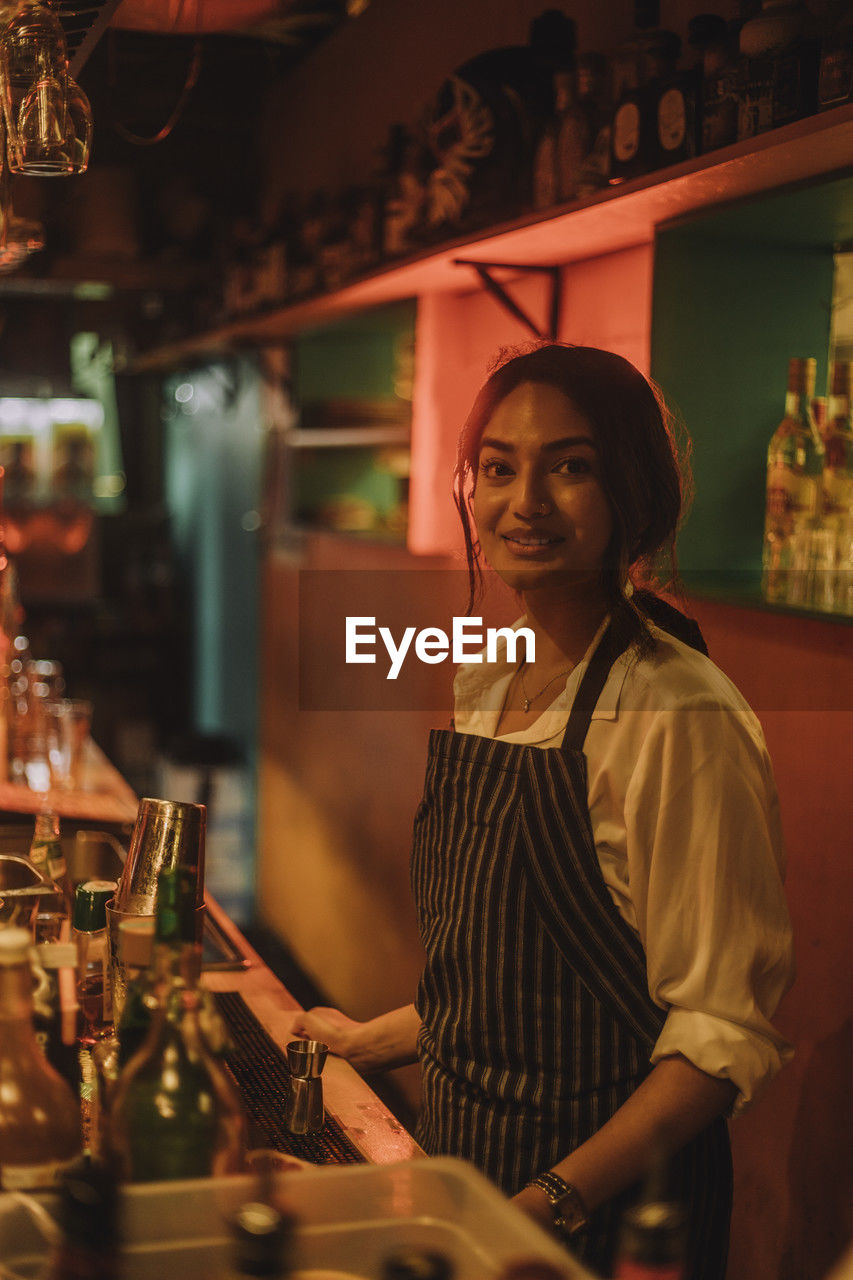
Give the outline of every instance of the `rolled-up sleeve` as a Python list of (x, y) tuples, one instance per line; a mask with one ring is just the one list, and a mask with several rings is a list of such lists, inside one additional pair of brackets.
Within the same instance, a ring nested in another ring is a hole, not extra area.
[(734, 1112), (744, 1109), (791, 1055), (791, 1048), (769, 1021), (794, 975), (791, 927), (782, 885), (784, 862), (776, 789), (760, 726), (751, 711), (721, 707), (700, 699), (655, 714), (644, 737), (626, 793), (625, 828), (629, 886), (637, 925), (646, 954), (650, 995), (668, 1013), (651, 1062), (679, 1053), (711, 1075), (730, 1079), (740, 1090)]

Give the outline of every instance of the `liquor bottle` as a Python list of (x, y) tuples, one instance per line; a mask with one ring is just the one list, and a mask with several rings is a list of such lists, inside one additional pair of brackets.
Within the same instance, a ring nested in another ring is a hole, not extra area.
[(112, 1020), (112, 1005), (107, 973), (106, 903), (114, 896), (117, 887), (114, 881), (90, 880), (78, 885), (75, 896), (72, 935), (78, 951), (78, 1000), (82, 1011), (84, 1026), (81, 1043), (91, 1045), (109, 1033)]
[(785, 124), (809, 114), (816, 109), (819, 47), (813, 36), (811, 15), (801, 0), (762, 0), (762, 11), (742, 26), (739, 41), (740, 49), (738, 138), (742, 139)]
[(737, 68), (727, 23), (721, 16), (714, 14), (699, 14), (688, 22), (688, 42), (700, 56), (701, 78), (698, 106), (698, 136), (699, 148), (703, 154), (736, 141), (738, 122)]
[(0, 930), (0, 1079), (3, 1085), (0, 1091), (0, 1189), (8, 1191), (29, 1191), (53, 1186), (63, 1166), (78, 1155), (81, 1149), (80, 1108), (69, 1086), (47, 1062), (35, 1038), (32, 1011), (32, 971), (27, 957), (31, 941), (28, 931), (15, 928)]
[(818, 592), (815, 602), (820, 608), (848, 611), (848, 576), (850, 567), (850, 554), (853, 543), (853, 418), (851, 414), (851, 379), (853, 363), (837, 359), (833, 364), (824, 438), (824, 455), (821, 508), (823, 527), (832, 543), (832, 571), (818, 583)]
[(635, 37), (618, 51), (614, 61), (614, 75), (617, 85), (617, 98), (611, 133), (611, 183), (621, 182), (692, 153), (694, 132), (692, 124), (693, 112), (686, 83), (682, 83), (676, 69), (680, 40), (676, 34), (659, 28), (659, 0), (635, 0)]
[(795, 540), (816, 517), (823, 458), (823, 448), (812, 419), (810, 404), (814, 389), (816, 364), (814, 359), (792, 358), (789, 362), (784, 416), (772, 437), (768, 449), (762, 590), (769, 602), (786, 603), (798, 595), (792, 576)]
[(119, 1247), (120, 1243), (120, 1209), (118, 1188), (112, 1173), (106, 1164), (87, 1153), (66, 1168), (59, 1179), (56, 1216), (61, 1235), (59, 1241), (54, 1245), (46, 1280), (118, 1280), (120, 1273)]
[(661, 1153), (655, 1153), (638, 1202), (627, 1210), (621, 1220), (614, 1270), (614, 1280), (681, 1280), (685, 1274), (687, 1231), (686, 1213), (668, 1186), (667, 1165)]
[(578, 57), (578, 87), (579, 103), (585, 114), (588, 124), (590, 143), (578, 176), (577, 195), (582, 196), (607, 187), (610, 175), (610, 144), (613, 107), (611, 98), (608, 62), (604, 55), (596, 51), (587, 51)]
[(248, 1201), (237, 1209), (231, 1220), (231, 1264), (227, 1276), (229, 1280), (244, 1276), (282, 1278), (290, 1274), (290, 1258), (295, 1220), (273, 1203), (269, 1198)]
[(56, 887), (56, 895), (45, 894), (40, 896), (33, 922), (35, 943), (68, 941), (73, 902), (73, 890), (61, 842), (59, 820), (56, 812), (45, 810), (36, 815), (34, 834), (28, 854), (29, 859), (42, 875), (50, 878)]
[(848, 4), (823, 42), (818, 77), (818, 110), (828, 110), (853, 100), (853, 5)]
[[(158, 929), (165, 928), (171, 938), (180, 930), (183, 938), (179, 947), (157, 947), (157, 1006), (145, 1041), (121, 1073), (113, 1098), (109, 1125), (110, 1145), (121, 1176), (130, 1181), (155, 1181), (225, 1174), (241, 1170), (245, 1144), (245, 1121), (237, 1092), (210, 1047), (204, 1024), (204, 1000), (199, 989), (200, 948), (189, 933), (187, 904), (195, 898), (194, 876), (182, 866), (158, 876)], [(175, 915), (184, 923), (169, 923)]]
[[(147, 1036), (157, 1004), (154, 962), (154, 934), (146, 918), (122, 920), (119, 926), (118, 952), (126, 974), (126, 988), (121, 1008), (117, 1012), (115, 1031), (117, 1040), (117, 1065), (121, 1070), (140, 1048)], [(192, 921), (190, 926), (189, 941), (193, 941), (194, 925), (194, 892), (193, 888)], [(172, 940), (165, 936), (161, 925), (159, 944), (161, 948)], [(160, 969), (165, 972), (161, 958)], [(178, 944), (183, 940), (178, 936), (176, 940)]]
[(576, 23), (570, 18), (566, 18), (562, 30), (562, 48), (558, 63), (552, 73), (553, 112), (546, 123), (535, 150), (533, 165), (533, 206), (538, 209), (546, 208), (566, 199), (571, 199), (576, 191), (578, 169), (588, 147), (582, 122), (577, 111)]
[(81, 1078), (78, 1043), (82, 1030), (82, 1017), (76, 991), (77, 947), (72, 943), (40, 943), (30, 950), (30, 959), (36, 983), (33, 993), (33, 1021), (36, 1040), (50, 1065), (66, 1080), (76, 1096), (80, 1094)]

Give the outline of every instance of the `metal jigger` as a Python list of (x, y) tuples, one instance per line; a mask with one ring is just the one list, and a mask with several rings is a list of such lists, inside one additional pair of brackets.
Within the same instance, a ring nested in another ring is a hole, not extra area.
[(197, 875), (197, 907), (202, 908), (204, 899), (204, 862), (206, 809), (203, 805), (148, 798), (144, 798), (140, 802), (128, 853), (114, 902), (114, 909), (125, 913), (146, 915), (155, 913), (158, 875), (163, 871), (182, 865), (194, 869)]
[(322, 1131), (324, 1124), (324, 1108), (321, 1076), (329, 1050), (327, 1045), (317, 1041), (301, 1039), (290, 1042), (286, 1048), (288, 1064), (291, 1075), (290, 1087), (285, 1112), (285, 1122), (290, 1132), (296, 1135), (316, 1134)]

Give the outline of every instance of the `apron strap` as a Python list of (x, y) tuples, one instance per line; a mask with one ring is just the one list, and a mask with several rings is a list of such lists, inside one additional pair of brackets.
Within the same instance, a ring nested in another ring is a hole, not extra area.
[(613, 664), (628, 647), (628, 640), (620, 640), (614, 635), (612, 624), (608, 624), (583, 676), (572, 705), (562, 744), (562, 749), (582, 751), (592, 715), (608, 677)]

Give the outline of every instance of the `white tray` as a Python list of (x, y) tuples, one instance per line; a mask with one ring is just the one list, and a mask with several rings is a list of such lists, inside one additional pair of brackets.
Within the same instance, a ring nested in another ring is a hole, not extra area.
[[(297, 1219), (295, 1270), (307, 1278), (313, 1272), (337, 1272), (341, 1280), (378, 1280), (383, 1259), (395, 1248), (408, 1245), (439, 1250), (449, 1256), (455, 1267), (455, 1280), (496, 1280), (509, 1263), (526, 1259), (549, 1263), (563, 1280), (591, 1280), (591, 1274), (573, 1261), (567, 1252), (519, 1211), (473, 1168), (459, 1159), (435, 1158), (388, 1165), (334, 1166), (278, 1175), (276, 1189)], [(241, 1177), (136, 1185), (128, 1188), (124, 1202), (122, 1280), (207, 1280), (225, 1272), (229, 1255), (227, 1219), (239, 1204), (253, 1196), (254, 1179)], [(48, 1235), (15, 1196), (0, 1196), (0, 1254), (8, 1274), (26, 1280), (41, 1276), (49, 1248)]]

